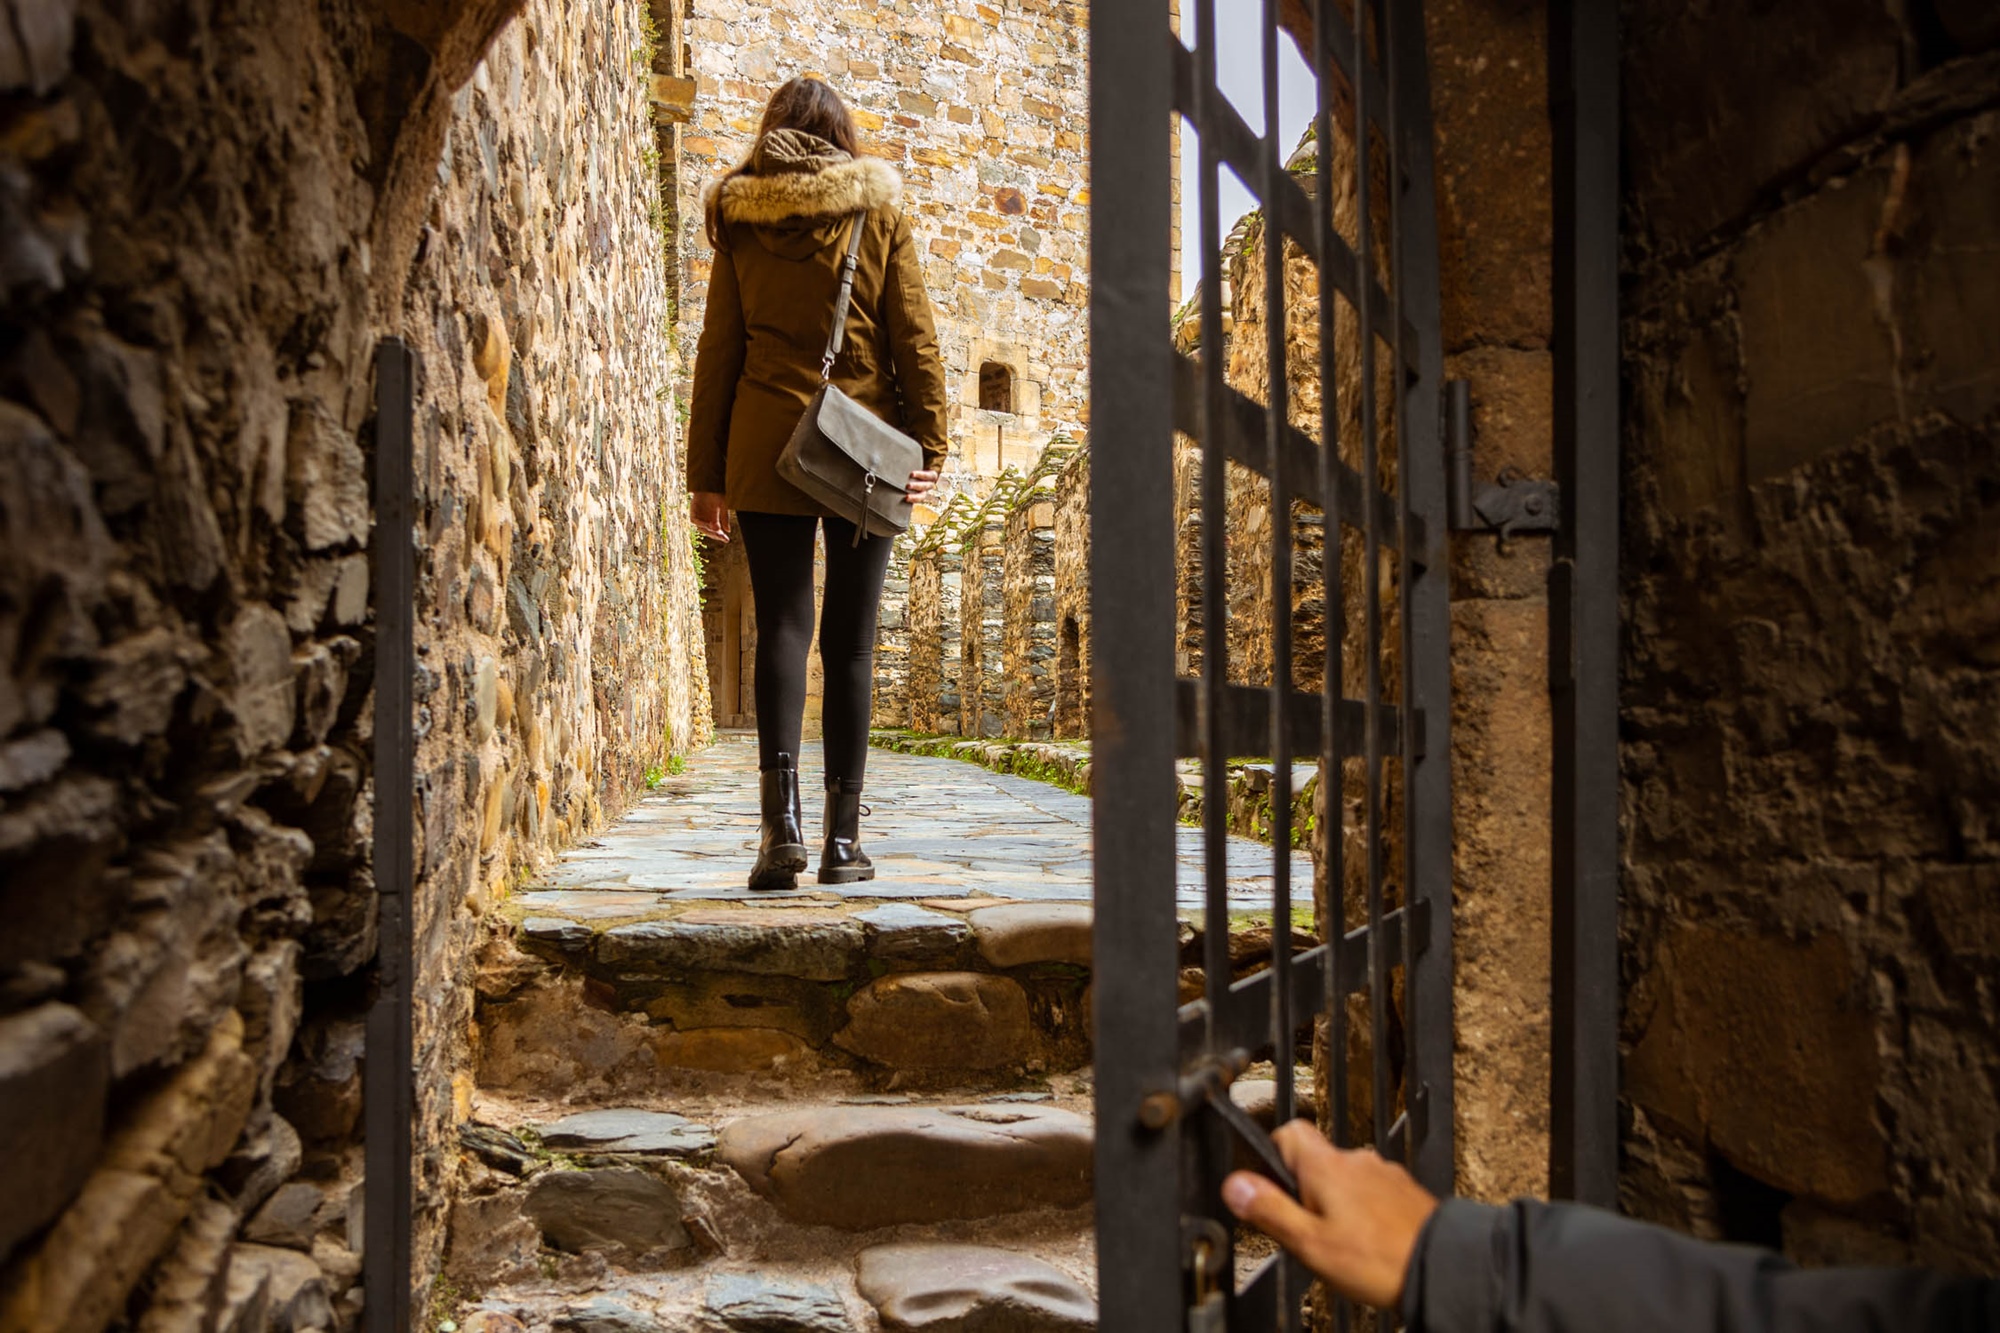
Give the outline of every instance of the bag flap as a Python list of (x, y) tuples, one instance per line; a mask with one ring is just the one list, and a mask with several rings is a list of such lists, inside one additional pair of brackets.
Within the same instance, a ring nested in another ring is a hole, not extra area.
[(900, 493), (910, 473), (922, 468), (922, 451), (915, 441), (830, 384), (823, 388), (816, 419), (820, 432), (864, 469)]

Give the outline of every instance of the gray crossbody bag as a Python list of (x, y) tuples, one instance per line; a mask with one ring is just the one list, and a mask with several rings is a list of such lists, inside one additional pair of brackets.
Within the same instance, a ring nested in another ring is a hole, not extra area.
[(823, 360), (821, 384), (779, 457), (776, 469), (782, 478), (855, 526), (855, 547), (864, 535), (893, 536), (907, 529), (912, 511), (903, 500), (909, 475), (922, 467), (922, 451), (918, 443), (831, 384), (831, 370), (842, 346), (866, 212), (854, 214), (831, 331)]

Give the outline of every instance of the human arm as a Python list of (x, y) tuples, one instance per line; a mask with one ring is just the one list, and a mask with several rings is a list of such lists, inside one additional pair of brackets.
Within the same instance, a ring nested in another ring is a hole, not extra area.
[(1295, 1121), (1272, 1136), (1301, 1183), (1301, 1204), (1261, 1177), (1238, 1172), (1225, 1181), (1224, 1196), (1231, 1209), (1281, 1242), (1341, 1294), (1367, 1304), (1399, 1308), (1412, 1333), (1930, 1333), (2000, 1329), (2000, 1283), (1910, 1270), (1856, 1269), (1802, 1270), (1769, 1251), (1709, 1243), (1593, 1208), (1522, 1200), (1498, 1208), (1456, 1199), (1439, 1204), (1401, 1169), (1369, 1153), (1333, 1149), (1311, 1126)]
[[(718, 497), (725, 491), (727, 442), (734, 399), (747, 355), (747, 335), (734, 263), (729, 251), (721, 250), (714, 256), (701, 333), (698, 341), (686, 445), (686, 477), (699, 525), (701, 497)], [(722, 525), (726, 535), (726, 515)]]
[(934, 319), (913, 236), (907, 218), (897, 213), (885, 274), (883, 314), (906, 430), (919, 444), (923, 453), (922, 472), (937, 473), (948, 451), (947, 400), (944, 375), (937, 345)]

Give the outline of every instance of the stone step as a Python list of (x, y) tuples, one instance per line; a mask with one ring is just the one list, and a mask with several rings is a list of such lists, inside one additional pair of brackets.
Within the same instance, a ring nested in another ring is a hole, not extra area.
[[(512, 931), (495, 937), (479, 983), (482, 1086), (522, 1092), (595, 1083), (603, 1095), (661, 1090), (683, 1071), (806, 1077), (829, 1070), (856, 1071), (884, 1086), (1004, 1086), (1023, 1077), (1079, 1068), (1089, 1061), (1091, 911), (1087, 904), (954, 899), (800, 906), (791, 900), (746, 906), (691, 905), (628, 892), (553, 891), (524, 894), (511, 902)], [(1231, 930), (1231, 972), (1239, 978), (1266, 966), (1271, 926), (1250, 918)], [(1182, 930), (1182, 998), (1201, 994), (1202, 936), (1191, 922)], [(1295, 931), (1294, 951), (1312, 943)]]
[(1062, 1268), (1022, 1248), (929, 1241), (875, 1244), (841, 1263), (740, 1269), (711, 1266), (640, 1281), (615, 1282), (588, 1293), (523, 1287), (486, 1294), (457, 1313), (460, 1333), (743, 1333), (967, 1333), (1089, 1333), (1097, 1324), (1096, 1302), (1090, 1288)]
[(463, 1130), (463, 1181), (452, 1221), (445, 1274), (458, 1301), (460, 1330), (645, 1333), (649, 1330), (1023, 1329), (1067, 1332), (1094, 1327), (1090, 1210), (1091, 1129), (1085, 1084), (1072, 1079), (1060, 1092), (1002, 1094), (948, 1102), (861, 1096), (832, 1101), (689, 1099), (687, 1115), (639, 1105), (573, 1110), (480, 1096), (478, 1121)]
[(512, 906), (519, 919), (511, 938), (496, 938), (480, 981), (481, 1085), (519, 1092), (594, 1084), (606, 1095), (665, 1089), (684, 1071), (805, 1077), (842, 1069), (894, 1086), (1006, 1086), (1024, 1077), (1082, 1067), (1089, 1059), (1088, 1012), (1089, 907), (1075, 903), (863, 902), (828, 907), (705, 907), (615, 895), (567, 893), (523, 894)]

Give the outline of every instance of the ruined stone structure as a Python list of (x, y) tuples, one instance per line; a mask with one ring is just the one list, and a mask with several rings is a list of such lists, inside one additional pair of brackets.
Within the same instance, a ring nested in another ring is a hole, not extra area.
[[(1905, 13), (1844, 4), (1801, 32), (1776, 13), (1691, 14), (1646, 2), (1627, 16), (1627, 469), (1624, 662), (1626, 1207), (1700, 1232), (1767, 1241), (1814, 1261), (1926, 1263), (1991, 1272), (2000, 1242), (1993, 1146), (2000, 1123), (2000, 1026), (1991, 979), (2000, 960), (2000, 754), (2000, 521), (2000, 294), (1991, 259), (2000, 223), (2000, 141), (1992, 100), (2000, 32), (1986, 12), (1942, 5)], [(1707, 150), (1715, 127), (1743, 127), (1739, 150), (1719, 157)]]
[(959, 726), (962, 652), (961, 603), (963, 592), (963, 561), (959, 543), (976, 506), (967, 492), (953, 497), (912, 548), (908, 578), (908, 702), (905, 724), (918, 732), (956, 734)]
[(1056, 554), (1055, 517), (1056, 477), (1075, 448), (1065, 436), (1054, 439), (1014, 494), (1003, 530), (1001, 670), (1006, 683), (1005, 735), (1045, 740), (1053, 735), (1057, 641), (1054, 593)]
[(6, 92), (0, 308), (0, 876), (9, 923), (0, 952), (0, 1120), (15, 1155), (0, 1224), (0, 1327), (203, 1327), (262, 1317), (274, 1329), (347, 1327), (357, 1312), (362, 1031), (376, 951), (371, 799), (373, 362), (378, 338), (398, 332), (418, 353), (414, 532), (418, 573), (418, 1271), (427, 1274), (441, 1243), (479, 920), (520, 871), (600, 824), (643, 788), (646, 769), (697, 743), (708, 722), (673, 415), (668, 270), (658, 228), (647, 12), (640, 4), (485, 3), (425, 7), (283, 4), (225, 17), (203, 4), (15, 6), (0, 32), (0, 91)]
[(874, 717), (880, 726), (906, 726), (909, 716), (910, 628), (909, 609), (912, 554), (924, 534), (914, 525), (895, 540), (879, 612), (874, 681)]
[(1004, 733), (1008, 681), (1004, 671), (1006, 529), (1013, 498), (1024, 479), (1011, 469), (1000, 475), (984, 502), (968, 517), (960, 543), (961, 566), (960, 633), (961, 650), (959, 735), (996, 736)]
[(1089, 593), (1090, 457), (1087, 445), (1079, 445), (1054, 478), (1054, 605), (1056, 636), (1053, 733), (1057, 739), (1084, 738), (1089, 734), (1090, 690), (1088, 647), (1091, 623)]

